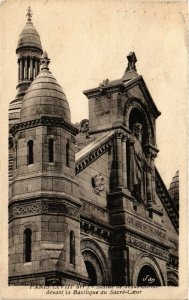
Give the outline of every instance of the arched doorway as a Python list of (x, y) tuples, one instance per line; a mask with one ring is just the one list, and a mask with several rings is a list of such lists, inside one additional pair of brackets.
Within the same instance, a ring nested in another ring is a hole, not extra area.
[(91, 251), (87, 250), (82, 252), (86, 268), (90, 281), (90, 285), (94, 286), (97, 285), (103, 285), (104, 283), (104, 276), (101, 264), (100, 263), (98, 256), (94, 253)]
[(174, 281), (172, 280), (168, 280), (168, 286), (178, 286), (178, 284)]
[[(136, 286), (165, 286), (166, 284), (163, 273), (155, 257), (154, 257), (150, 254), (142, 254), (140, 255), (139, 255), (135, 262), (132, 275), (131, 276), (131, 285)], [(153, 278), (151, 280), (150, 276), (151, 277)]]
[(96, 271), (94, 267), (91, 262), (87, 261), (85, 261), (85, 264), (87, 271), (90, 281), (90, 286), (96, 286), (97, 284), (97, 276)]
[(100, 247), (97, 242), (93, 240), (88, 238), (84, 238), (81, 242), (81, 251), (86, 268), (87, 273), (90, 280), (90, 285), (96, 286), (95, 285), (101, 286), (111, 284), (111, 279), (109, 271), (109, 266), (105, 255)]
[(178, 286), (178, 275), (177, 273), (173, 271), (169, 271), (167, 275), (167, 285), (170, 286)]
[(141, 269), (138, 275), (137, 284), (137, 286), (161, 286), (161, 284), (157, 274), (154, 269), (150, 266), (148, 265), (144, 265)]

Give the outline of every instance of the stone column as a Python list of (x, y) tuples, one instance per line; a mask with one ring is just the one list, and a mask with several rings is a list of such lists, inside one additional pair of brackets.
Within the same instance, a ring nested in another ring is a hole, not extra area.
[(122, 158), (122, 132), (118, 130), (115, 132), (116, 144), (116, 157), (117, 173), (117, 186), (118, 188), (123, 186), (123, 182), (122, 177), (123, 173)]
[(20, 65), (20, 78), (19, 76), (20, 80), (23, 80), (23, 59), (21, 58), (19, 63)]
[[(147, 204), (150, 208), (152, 205), (152, 177), (150, 171), (151, 170), (147, 170), (146, 174), (147, 184), (146, 188), (147, 196)], [(148, 154), (147, 159), (147, 160), (150, 165), (150, 154)]]
[(129, 181), (128, 179), (128, 188), (131, 193), (133, 192), (133, 171), (131, 163), (131, 157), (135, 154), (133, 153), (134, 151), (134, 147), (133, 149), (134, 142), (132, 138), (130, 138), (128, 139), (128, 143), (129, 149), (128, 147), (129, 162), (128, 177)]
[(124, 268), (123, 277), (123, 281), (124, 285), (129, 285), (129, 281), (128, 266), (128, 255), (127, 250), (125, 247), (123, 250), (123, 262)]
[(35, 78), (38, 74), (38, 63), (36, 58), (35, 61)]
[(30, 79), (33, 79), (33, 57), (31, 57), (30, 60)]
[(20, 79), (20, 59), (18, 59), (18, 82)]
[(37, 72), (37, 76), (39, 74), (40, 70), (40, 60), (38, 58), (38, 63)]
[(152, 184), (152, 201), (155, 205), (156, 203), (155, 195), (156, 191), (155, 176), (155, 166), (154, 161), (157, 156), (157, 155), (158, 154), (153, 151), (151, 151), (150, 154), (150, 158), (152, 169), (152, 174), (151, 178)]
[(126, 140), (127, 140), (126, 136), (123, 136), (122, 143), (122, 163), (123, 179), (123, 187), (126, 188), (127, 188), (127, 163), (126, 148)]
[(24, 79), (28, 79), (28, 62), (26, 57), (24, 60)]

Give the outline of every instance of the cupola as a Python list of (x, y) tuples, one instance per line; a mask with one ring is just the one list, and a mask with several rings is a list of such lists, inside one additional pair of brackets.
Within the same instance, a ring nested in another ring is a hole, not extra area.
[(170, 196), (174, 202), (178, 210), (179, 208), (179, 171), (177, 171), (175, 175), (172, 180), (172, 181), (168, 190), (170, 195)]
[(39, 74), (31, 84), (24, 97), (22, 103), (21, 111), (20, 116), (20, 121), (23, 122), (34, 120), (39, 118), (43, 116), (52, 117), (56, 117), (63, 118), (66, 122), (70, 122), (70, 111), (68, 102), (64, 93), (61, 87), (56, 80), (50, 71), (48, 66), (50, 61), (45, 50), (41, 60), (41, 71)]

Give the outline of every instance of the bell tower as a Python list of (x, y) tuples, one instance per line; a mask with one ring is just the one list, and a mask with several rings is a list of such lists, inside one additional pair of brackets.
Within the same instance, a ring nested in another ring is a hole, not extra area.
[(16, 50), (16, 53), (18, 58), (17, 63), (18, 61), (18, 83), (16, 87), (17, 89), (17, 94), (15, 99), (10, 102), (9, 111), (9, 124), (12, 125), (19, 121), (21, 104), (22, 99), (32, 81), (38, 74), (40, 70), (40, 59), (43, 52), (39, 35), (34, 26), (32, 22), (32, 12), (30, 7), (28, 7), (26, 18), (27, 17), (26, 24), (20, 34)]
[[(14, 100), (10, 102), (9, 109), (9, 127), (19, 122), (20, 116), (20, 111), (23, 97), (31, 83), (35, 78), (38, 74), (40, 70), (40, 59), (43, 52), (39, 35), (34, 26), (32, 22), (32, 12), (30, 7), (28, 7), (26, 18), (27, 17), (26, 24), (20, 34), (16, 50), (18, 66), (18, 82), (16, 87), (17, 91), (17, 94)], [(12, 137), (9, 133), (9, 180), (11, 183), (12, 177), (12, 166), (13, 162), (12, 143)]]
[(13, 178), (10, 190), (9, 215), (10, 219), (9, 236), (10, 247), (9, 252), (9, 276), (10, 284), (20, 284), (64, 285), (71, 281), (75, 284), (88, 282), (85, 268), (80, 249), (80, 212), (82, 204), (79, 198), (79, 188), (75, 176), (75, 136), (78, 130), (71, 124), (69, 105), (64, 92), (49, 70), (50, 59), (45, 51), (41, 60), (41, 71), (31, 84), (22, 101), (20, 116), (20, 122), (14, 125), (10, 130), (13, 137)]
[(40, 60), (42, 53), (42, 49), (39, 35), (33, 25), (32, 20), (32, 12), (30, 8), (31, 7), (28, 7), (27, 14), (27, 20), (26, 24), (19, 37), (18, 44), (17, 43), (16, 53), (18, 57), (18, 80), (17, 89), (18, 91), (17, 96), (20, 97), (24, 95), (29, 86), (33, 79), (38, 75), (40, 67)]

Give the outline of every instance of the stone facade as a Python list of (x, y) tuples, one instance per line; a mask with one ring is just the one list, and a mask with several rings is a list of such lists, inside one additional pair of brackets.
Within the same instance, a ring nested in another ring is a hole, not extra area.
[[(83, 92), (89, 100), (89, 118), (75, 125), (71, 123), (69, 105), (64, 93), (49, 70), (49, 57), (44, 51), (41, 60), (41, 69), (36, 77), (29, 76), (33, 69), (28, 69), (26, 64), (19, 66), (18, 89), (19, 96), (10, 103), (9, 166), (10, 192), (9, 203), (9, 285), (65, 285), (69, 284), (92, 285), (157, 286), (178, 285), (178, 227), (179, 223), (178, 200), (170, 196), (154, 164), (158, 151), (156, 141), (156, 119), (160, 114), (152, 98), (142, 77), (136, 73), (136, 53), (131, 53), (127, 56), (128, 66), (122, 78), (114, 81), (105, 80), (97, 87)], [(29, 8), (24, 35), (19, 39), (18, 56), (21, 50), (23, 56), (27, 55), (27, 62), (33, 59), (33, 51), (39, 56), (42, 52), (40, 38), (36, 38), (36, 31), (31, 21), (31, 11)], [(18, 105), (13, 115), (13, 105)]]

